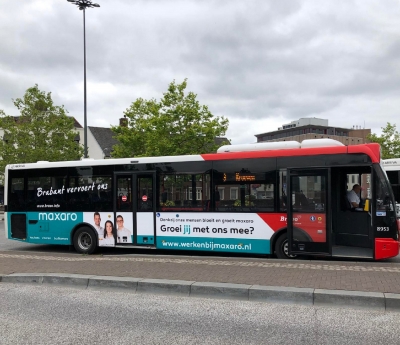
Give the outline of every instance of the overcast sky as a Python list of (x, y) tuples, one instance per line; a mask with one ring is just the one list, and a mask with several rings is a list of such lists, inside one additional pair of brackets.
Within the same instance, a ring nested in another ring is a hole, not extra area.
[[(330, 126), (370, 128), (378, 135), (387, 122), (396, 124), (399, 131), (400, 87), (400, 0), (324, 0), (246, 0), (98, 0), (101, 7), (86, 10), (86, 21), (88, 125), (103, 127), (117, 125), (125, 110), (139, 97), (160, 99), (171, 81), (181, 82), (188, 77), (188, 90), (196, 93), (201, 104), (206, 104), (214, 115), (228, 117), (230, 124), (226, 137), (236, 144), (256, 142), (254, 135), (274, 130), (283, 124), (305, 117), (327, 118)], [(41, 91), (51, 92), (56, 105), (63, 105), (83, 126), (83, 14), (77, 7), (64, 0), (0, 0), (0, 108), (10, 115), (19, 115), (11, 100), (23, 96), (27, 88), (38, 84)]]

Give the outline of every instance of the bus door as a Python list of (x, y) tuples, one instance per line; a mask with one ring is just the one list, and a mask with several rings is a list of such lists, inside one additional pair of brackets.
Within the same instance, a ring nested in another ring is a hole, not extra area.
[[(155, 173), (151, 172), (142, 172), (140, 173), (117, 173), (115, 179), (116, 183), (115, 190), (117, 195), (114, 199), (115, 203), (117, 231), (117, 245), (122, 245), (130, 243), (131, 245), (138, 246), (142, 245), (147, 246), (153, 246), (155, 243), (155, 194), (156, 190), (155, 183)], [(121, 223), (123, 223), (125, 229), (131, 231), (131, 237), (123, 235), (128, 231), (122, 232)], [(125, 224), (131, 226), (129, 228)]]
[(288, 169), (287, 199), (288, 198), (287, 218), (289, 254), (330, 254), (330, 223), (329, 200), (330, 195), (328, 187), (330, 184), (330, 173), (329, 169)]

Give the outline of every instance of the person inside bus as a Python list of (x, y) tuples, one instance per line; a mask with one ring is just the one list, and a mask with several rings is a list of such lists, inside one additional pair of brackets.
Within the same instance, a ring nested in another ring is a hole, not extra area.
[(286, 210), (287, 204), (287, 197), (286, 195), (282, 195), (281, 198), (280, 203), (280, 207), (282, 210)]
[(104, 236), (102, 241), (101, 242), (101, 246), (114, 246), (116, 241), (115, 240), (115, 232), (113, 224), (110, 220), (107, 220), (105, 223)]
[(140, 194), (138, 191), (138, 211), (151, 211), (153, 205), (152, 202), (152, 197), (150, 192), (148, 196), (144, 190), (142, 193), (142, 195), (140, 198)]
[(120, 243), (132, 243), (131, 233), (128, 229), (124, 227), (124, 221), (122, 215), (118, 215), (116, 219), (117, 223), (117, 242)]
[(99, 240), (103, 239), (104, 233), (104, 228), (100, 226), (101, 218), (99, 212), (95, 212), (94, 215), (94, 227), (98, 233), (98, 236)]
[(295, 201), (293, 206), (296, 208), (306, 209), (309, 205), (308, 199), (307, 198), (301, 189), (300, 192), (295, 192)]
[(308, 207), (309, 206), (309, 202), (306, 196), (303, 192), (302, 189), (299, 194), (299, 200), (300, 204), (303, 209)]
[(355, 184), (352, 189), (352, 190), (347, 192), (347, 198), (351, 206), (351, 208), (359, 208), (360, 204), (360, 196), (361, 187), (359, 184)]
[(220, 201), (220, 193), (218, 189), (218, 186), (215, 186), (214, 196), (215, 204), (215, 209), (217, 210), (219, 209)]

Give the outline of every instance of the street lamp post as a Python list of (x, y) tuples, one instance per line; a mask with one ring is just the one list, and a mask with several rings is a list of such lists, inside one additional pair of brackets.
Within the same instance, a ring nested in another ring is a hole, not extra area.
[(83, 23), (84, 51), (84, 158), (88, 158), (87, 133), (87, 102), (86, 79), (86, 52), (85, 17), (85, 9), (87, 8), (100, 7), (100, 5), (89, 0), (66, 0), (69, 2), (75, 5), (77, 5), (78, 9), (83, 11)]

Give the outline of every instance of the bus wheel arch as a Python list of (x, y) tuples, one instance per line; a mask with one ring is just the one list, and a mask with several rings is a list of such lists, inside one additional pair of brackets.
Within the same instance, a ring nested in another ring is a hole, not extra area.
[(287, 228), (281, 228), (274, 232), (270, 239), (270, 252), (273, 256), (275, 253), (276, 243), (280, 236), (287, 236)]
[(279, 236), (278, 233), (274, 242), (273, 249), (278, 259), (294, 259), (298, 257), (298, 255), (290, 255), (289, 252), (289, 247), (287, 233), (287, 229), (280, 231)]
[(78, 253), (85, 254), (91, 254), (95, 252), (98, 246), (98, 240), (95, 232), (90, 226), (84, 225), (76, 228), (73, 234), (73, 245), (75, 249)]

